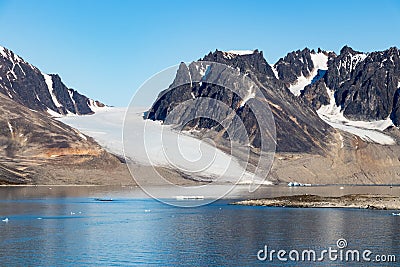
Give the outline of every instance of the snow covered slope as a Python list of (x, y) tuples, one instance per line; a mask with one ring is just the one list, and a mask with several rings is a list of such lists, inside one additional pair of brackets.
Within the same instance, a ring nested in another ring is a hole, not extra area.
[(392, 145), (396, 144), (395, 140), (391, 137), (381, 132), (390, 126), (393, 126), (392, 120), (388, 117), (386, 120), (370, 121), (357, 121), (349, 120), (344, 117), (343, 113), (340, 109), (340, 107), (336, 106), (334, 96), (334, 92), (327, 87), (327, 92), (329, 96), (330, 100), (330, 104), (322, 106), (317, 112), (321, 119), (322, 119), (333, 127), (351, 133), (360, 137), (365, 141), (372, 142), (380, 144), (388, 145)]

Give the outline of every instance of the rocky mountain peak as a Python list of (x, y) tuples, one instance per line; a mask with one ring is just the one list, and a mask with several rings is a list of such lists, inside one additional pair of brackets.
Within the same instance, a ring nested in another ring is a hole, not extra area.
[(278, 78), (284, 82), (288, 86), (295, 83), (300, 76), (307, 77), (311, 74), (310, 73), (314, 68), (314, 64), (311, 58), (311, 52), (309, 48), (304, 48), (303, 50), (299, 50), (289, 53), (284, 57), (279, 59), (277, 63), (274, 66), (278, 74)]
[[(396, 126), (400, 126), (400, 105), (399, 101), (400, 75), (400, 60), (399, 51), (396, 47), (392, 47), (386, 50), (367, 53), (357, 51), (345, 45), (337, 57), (330, 58), (328, 64), (328, 69), (324, 77), (315, 83), (305, 87), (301, 95), (304, 100), (312, 105), (315, 109), (319, 109), (322, 105), (326, 105), (333, 101), (347, 119), (354, 120), (370, 121), (391, 119)], [(334, 95), (334, 100), (330, 99), (328, 95)]]
[(354, 50), (354, 49), (347, 45), (346, 45), (340, 50), (340, 54), (342, 55), (347, 54), (353, 54), (351, 55), (362, 53)]
[[(217, 133), (215, 138), (227, 138), (225, 132), (216, 121), (220, 122), (236, 114), (243, 122), (247, 131), (251, 147), (260, 149), (260, 137), (265, 132), (260, 132), (256, 118), (253, 112), (246, 103), (251, 98), (266, 98), (262, 102), (266, 109), (270, 108), (275, 120), (277, 139), (277, 150), (283, 152), (300, 152), (323, 153), (327, 140), (331, 137), (331, 128), (321, 120), (315, 112), (300, 99), (296, 98), (281, 81), (277, 79), (272, 69), (263, 56), (262, 52), (255, 50), (251, 53), (233, 54), (217, 50), (211, 53), (211, 52), (199, 61), (188, 64), (181, 63), (179, 67), (174, 81), (169, 87), (161, 93), (147, 114), (148, 119), (160, 120), (168, 124), (167, 118), (173, 110), (174, 123), (179, 125), (181, 123), (187, 127), (200, 130), (210, 130)], [(234, 70), (239, 70), (242, 75), (249, 77), (260, 90), (262, 95), (251, 94), (251, 88), (243, 87), (239, 83), (235, 83), (236, 74), (229, 76), (224, 75), (226, 69), (213, 65), (214, 62), (223, 64)], [(220, 114), (215, 106), (206, 104), (180, 107), (180, 104), (190, 100), (194, 101), (199, 97), (218, 100), (230, 107), (230, 111)], [(215, 121), (207, 118), (195, 119), (186, 124), (189, 118), (194, 118), (199, 111), (210, 110), (216, 113)], [(235, 92), (218, 84), (222, 81), (237, 87)], [(217, 82), (207, 82), (209, 77), (219, 78)], [(245, 91), (242, 99), (236, 92)]]
[(70, 90), (62, 81), (58, 74), (46, 74), (40, 71), (38, 68), (27, 62), (10, 50), (0, 46), (0, 93), (4, 94), (14, 101), (36, 111), (46, 112), (53, 115), (58, 114), (64, 115), (67, 114), (89, 114), (94, 113), (95, 108), (105, 106), (99, 102), (98, 107), (91, 104), (97, 102), (90, 99), (74, 90)]
[(244, 73), (248, 72), (252, 72), (264, 75), (271, 78), (276, 76), (275, 75), (270, 65), (268, 64), (263, 55), (263, 52), (256, 49), (254, 50), (240, 50), (222, 51), (216, 50), (212, 54), (211, 52), (200, 60), (220, 63), (228, 65), (234, 68), (237, 68)]
[(333, 52), (325, 51), (319, 48), (318, 47), (317, 53), (314, 49), (304, 48), (303, 50), (299, 50), (288, 53), (285, 57), (279, 59), (274, 65), (275, 72), (278, 79), (286, 85), (294, 95), (298, 96), (306, 85), (316, 82), (324, 76), (326, 71), (328, 68), (328, 62), (337, 55)]

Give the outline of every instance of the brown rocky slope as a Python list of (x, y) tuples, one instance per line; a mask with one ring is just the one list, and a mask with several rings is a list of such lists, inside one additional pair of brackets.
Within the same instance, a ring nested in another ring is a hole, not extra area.
[(93, 139), (66, 125), (51, 118), (47, 115), (30, 109), (15, 102), (1, 93), (0, 96), (0, 184), (128, 184), (134, 183), (125, 165), (98, 145)]

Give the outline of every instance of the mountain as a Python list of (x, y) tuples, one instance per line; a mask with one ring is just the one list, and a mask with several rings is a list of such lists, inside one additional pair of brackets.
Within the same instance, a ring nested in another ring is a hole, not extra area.
[[(289, 86), (297, 85), (297, 95), (312, 106), (315, 110), (319, 110), (322, 106), (333, 105), (344, 118), (353, 121), (368, 121), (391, 120), (395, 126), (400, 126), (400, 105), (399, 101), (400, 87), (400, 51), (395, 47), (382, 51), (367, 53), (356, 51), (345, 45), (337, 56), (334, 52), (320, 51), (316, 53), (307, 49), (300, 51), (292, 52), (277, 62), (274, 66), (278, 73), (279, 78)], [(319, 53), (325, 54), (325, 59), (312, 68), (309, 58), (315, 57)], [(314, 68), (314, 72), (309, 70)]]
[(47, 75), (15, 54), (10, 50), (0, 46), (0, 184), (117, 184), (132, 184), (133, 182), (125, 165), (116, 157), (108, 153), (90, 137), (67, 125), (52, 118), (53, 115), (78, 114), (76, 115), (92, 114), (104, 104), (92, 100), (72, 89), (68, 89), (57, 74)]
[(94, 113), (97, 108), (104, 107), (104, 104), (93, 100), (77, 92), (76, 90), (67, 88), (60, 78), (57, 74), (46, 74), (42, 72), (36, 67), (25, 61), (20, 57), (8, 49), (0, 46), (0, 92), (16, 102), (21, 104), (33, 110), (46, 112), (50, 114), (59, 114), (63, 115), (70, 114), (75, 114), (82, 115)]
[(91, 138), (43, 113), (28, 108), (0, 93), (0, 110), (1, 114), (0, 121), (0, 184), (108, 184), (133, 183), (126, 169), (117, 158), (108, 153)]
[(309, 84), (314, 83), (318, 80), (323, 77), (327, 68), (327, 64), (328, 58), (336, 56), (334, 52), (328, 52), (320, 49), (316, 52), (307, 48), (295, 51), (288, 53), (285, 57), (278, 60), (278, 62), (273, 65), (277, 78), (285, 83), (292, 93), (298, 96), (305, 86)]
[[(256, 50), (244, 53), (239, 51), (227, 52), (217, 50), (207, 55), (199, 61), (187, 65), (181, 62), (174, 81), (169, 88), (161, 93), (147, 114), (148, 118), (154, 120), (161, 120), (167, 123), (166, 119), (172, 110), (178, 105), (193, 98), (208, 97), (224, 103), (230, 107), (230, 111), (220, 112), (214, 120), (203, 118), (192, 121), (187, 125), (192, 129), (212, 129), (221, 136), (227, 136), (223, 129), (215, 121), (221, 122), (237, 114), (243, 122), (251, 145), (256, 148), (260, 148), (260, 136), (267, 133), (260, 132), (260, 128), (253, 112), (245, 102), (253, 97), (247, 92), (248, 88), (244, 88), (243, 96), (248, 94), (246, 101), (230, 90), (218, 85), (218, 81), (223, 80), (234, 87), (239, 91), (243, 89), (235, 80), (242, 79), (238, 76), (224, 76), (227, 72), (214, 63), (222, 63), (236, 70), (250, 78), (258, 87), (267, 101), (263, 103), (261, 109), (268, 109), (269, 105), (275, 120), (276, 130), (277, 152), (300, 152), (323, 153), (328, 143), (332, 133), (331, 127), (322, 121), (314, 110), (300, 99), (296, 98), (288, 89), (283, 82), (276, 78), (274, 71), (264, 58), (262, 52)], [(201, 110), (215, 110), (214, 101), (202, 106), (187, 106), (174, 111), (174, 115), (177, 119), (174, 124), (182, 124)], [(258, 99), (262, 96), (253, 96)]]
[[(392, 48), (386, 51), (363, 54), (345, 46), (338, 56), (333, 52), (305, 49), (292, 52), (273, 65), (268, 64), (261, 51), (219, 51), (211, 52), (200, 60), (189, 64), (181, 63), (178, 69), (174, 80), (168, 88), (160, 93), (147, 114), (147, 119), (160, 120), (165, 124), (173, 124), (178, 129), (189, 130), (194, 134), (201, 137), (211, 137), (222, 149), (233, 136), (224, 132), (221, 122), (231, 128), (231, 124), (224, 121), (232, 121), (236, 114), (243, 123), (250, 140), (250, 159), (240, 158), (251, 165), (255, 162), (253, 154), (260, 153), (259, 146), (260, 133), (257, 120), (248, 105), (253, 100), (262, 98), (240, 80), (243, 76), (230, 77), (225, 74), (236, 70), (253, 81), (259, 88), (265, 98), (264, 107), (269, 106), (275, 120), (276, 130), (277, 153), (268, 179), (277, 183), (292, 181), (316, 184), (385, 184), (400, 182), (400, 161), (398, 157), (400, 134), (390, 119), (382, 120), (390, 114), (394, 115), (399, 96), (395, 92), (398, 63), (396, 54), (397, 49)], [(217, 108), (212, 100), (207, 104), (185, 105), (186, 101), (195, 100), (204, 97), (220, 101), (229, 107), (229, 111)], [(196, 114), (202, 114), (205, 110), (210, 114), (218, 114), (214, 119), (196, 118)], [(218, 84), (219, 80), (236, 88), (238, 95)], [(352, 108), (353, 97), (355, 102), (361, 104), (357, 111)], [(385, 113), (380, 106), (385, 101), (386, 110), (393, 110)], [(356, 95), (357, 90), (366, 96), (366, 100)], [(381, 110), (370, 115), (365, 110)], [(215, 63), (226, 64), (226, 68), (219, 67)], [(354, 121), (350, 118), (360, 118), (360, 121)], [(345, 88), (351, 89), (343, 95)], [(343, 86), (353, 83), (353, 87)], [(346, 112), (341, 111), (342, 105)], [(358, 116), (351, 116), (352, 112)]]

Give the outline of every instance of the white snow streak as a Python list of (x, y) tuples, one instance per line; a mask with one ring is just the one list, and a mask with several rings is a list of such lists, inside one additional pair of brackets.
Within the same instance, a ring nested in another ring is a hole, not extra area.
[(11, 135), (12, 139), (14, 136), (13, 128), (10, 122), (8, 120), (7, 122)]
[(226, 52), (229, 53), (239, 55), (244, 55), (253, 54), (254, 52), (254, 50), (231, 50)]
[(107, 106), (103, 106), (103, 107), (97, 105), (96, 101), (92, 100), (94, 99), (89, 99), (89, 104), (88, 102), (89, 107), (92, 111), (96, 113), (96, 112), (104, 110), (107, 110)]
[(62, 106), (58, 101), (56, 96), (54, 92), (52, 78), (50, 75), (43, 73), (42, 74), (43, 76), (47, 85), (48, 90), (51, 96), (52, 100), (56, 107), (62, 107)]
[(7, 55), (5, 50), (6, 50), (4, 47), (0, 46), (0, 54), (5, 58), (7, 58)]
[[(203, 80), (204, 79), (206, 78), (206, 74), (208, 74), (210, 66), (209, 64), (208, 66), (208, 64), (204, 66), (205, 65), (201, 64), (201, 69), (200, 67), (199, 73)], [(196, 66), (197, 68), (197, 65)]]
[(190, 81), (190, 85), (192, 88), (192, 80), (191, 73), (188, 66), (185, 64), (186, 68), (187, 68)]
[(64, 116), (56, 112), (49, 108), (47, 108), (47, 113), (51, 115), (53, 117), (54, 117), (58, 118)]
[(228, 51), (222, 51), (224, 58), (228, 59), (232, 59), (238, 56), (253, 54), (254, 54), (254, 50), (232, 50)]
[(270, 64), (272, 70), (276, 78), (279, 79), (279, 75), (277, 70), (274, 66), (273, 64)]
[(311, 75), (308, 77), (304, 77), (302, 74), (301, 76), (297, 78), (297, 80), (295, 84), (289, 86), (289, 90), (296, 96), (299, 96), (304, 88), (306, 86), (310, 84), (313, 78), (313, 76)]
[(244, 99), (243, 98), (240, 106), (241, 107), (243, 107), (246, 103), (249, 100), (255, 97), (256, 96), (255, 91), (253, 87), (253, 85), (251, 85), (248, 90), (247, 94)]
[(74, 94), (73, 91), (69, 90), (68, 89), (68, 93), (72, 102), (74, 105), (75, 106), (76, 106), (75, 99), (74, 101), (73, 94)]
[(87, 140), (87, 137), (83, 134), (78, 131), (78, 134), (82, 139)]
[(351, 55), (349, 60), (349, 62), (347, 57), (342, 61), (340, 63), (338, 69), (339, 67), (339, 71), (342, 68), (348, 69), (351, 71), (353, 71), (359, 63), (363, 61), (367, 56), (367, 54), (362, 53), (358, 53), (360, 54)]

